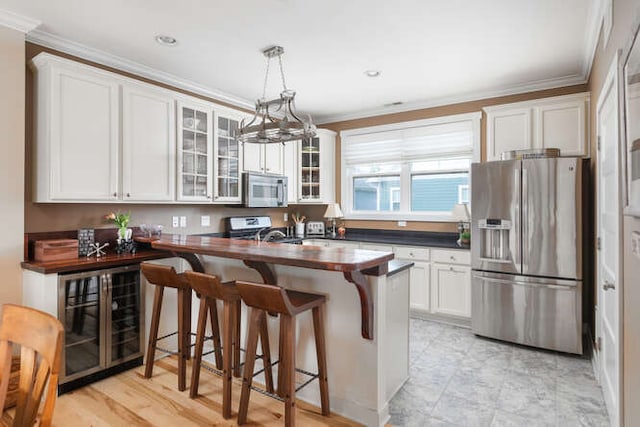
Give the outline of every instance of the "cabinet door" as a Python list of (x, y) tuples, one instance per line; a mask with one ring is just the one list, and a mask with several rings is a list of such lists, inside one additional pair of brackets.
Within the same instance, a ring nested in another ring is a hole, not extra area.
[(410, 269), (410, 309), (428, 313), (430, 310), (430, 295), (431, 291), (430, 274), (430, 264), (425, 262), (414, 262), (414, 266)]
[(388, 245), (379, 244), (365, 243), (360, 243), (360, 249), (377, 251), (388, 252), (393, 252), (393, 247)]
[(216, 116), (216, 126), (214, 144), (215, 160), (214, 169), (216, 178), (214, 182), (214, 200), (218, 202), (223, 202), (227, 203), (234, 202), (241, 203), (240, 180), (241, 151), (239, 142), (234, 138), (238, 131), (240, 122), (238, 119), (229, 117), (218, 113)]
[(283, 149), (284, 175), (288, 177), (288, 203), (293, 204), (297, 203), (298, 187), (298, 149), (300, 142), (298, 141), (290, 141), (285, 143)]
[(167, 92), (155, 90), (146, 86), (126, 85), (123, 88), (123, 106), (122, 115), (123, 133), (122, 180), (123, 184), (122, 199), (126, 201), (174, 201), (175, 175), (175, 116), (174, 99)]
[(106, 348), (110, 350), (107, 356), (108, 364), (114, 365), (141, 355), (144, 344), (143, 324), (141, 309), (143, 298), (138, 267), (129, 271), (113, 272), (109, 278), (109, 285), (110, 305), (107, 311), (108, 315), (107, 323), (111, 325)]
[(52, 67), (50, 80), (40, 74), (38, 89), (39, 103), (37, 162), (38, 172), (36, 201), (109, 201), (118, 199), (119, 175), (119, 127), (118, 86), (117, 81), (88, 70), (77, 71), (70, 69)]
[(91, 274), (84, 273), (60, 275), (58, 282), (58, 316), (65, 329), (65, 335), (62, 359), (64, 360), (61, 377), (61, 383), (66, 382), (102, 369), (105, 364), (104, 356), (101, 350), (104, 346), (105, 339), (101, 323), (103, 294), (101, 290), (105, 279), (104, 275), (97, 273)]
[(584, 100), (577, 100), (577, 101), (541, 106), (537, 110), (537, 146), (540, 148), (559, 148), (562, 156), (584, 156), (588, 155), (586, 140), (586, 104)]
[(300, 202), (316, 202), (320, 201), (320, 142), (319, 136), (302, 140), (301, 144), (299, 166), (300, 179), (299, 198)]
[(277, 174), (281, 175), (284, 173), (283, 160), (283, 148), (282, 144), (277, 143), (275, 144), (266, 144), (264, 147), (264, 173)]
[(471, 312), (470, 305), (471, 291), (470, 267), (455, 265), (432, 263), (431, 311), (434, 313), (470, 318)]
[(243, 171), (252, 172), (263, 172), (263, 145), (255, 143), (243, 143)]
[(213, 124), (213, 105), (205, 103), (178, 102), (178, 111), (178, 200), (185, 201), (211, 201), (213, 188), (212, 178)]
[(528, 149), (532, 148), (532, 111), (530, 107), (519, 108), (491, 111), (487, 112), (487, 146), (486, 161), (499, 160), (502, 152), (513, 150)]

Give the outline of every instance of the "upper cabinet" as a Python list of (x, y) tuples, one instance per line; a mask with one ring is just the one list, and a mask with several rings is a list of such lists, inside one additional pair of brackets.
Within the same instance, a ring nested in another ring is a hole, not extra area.
[(170, 92), (147, 85), (123, 84), (122, 89), (122, 199), (126, 201), (174, 201), (175, 177), (175, 154), (176, 141), (174, 100)]
[(36, 142), (34, 146), (35, 177), (34, 202), (85, 201), (112, 201), (121, 198), (120, 190), (119, 87), (109, 76), (72, 62), (41, 54), (32, 60), (36, 74), (37, 113)]
[(253, 143), (245, 143), (243, 149), (244, 160), (243, 161), (243, 171), (284, 175), (283, 156), (283, 149), (282, 144), (276, 143), (265, 144)]
[(240, 180), (241, 176), (242, 152), (240, 143), (234, 138), (239, 128), (242, 116), (226, 110), (218, 110), (215, 115), (216, 119), (214, 151), (215, 155), (214, 168), (216, 177), (214, 181), (214, 201), (222, 203), (241, 203), (241, 184)]
[(562, 156), (589, 156), (588, 131), (589, 93), (575, 94), (483, 108), (487, 116), (486, 161), (499, 160), (502, 152), (511, 150), (545, 148), (559, 148)]
[(302, 140), (299, 147), (298, 176), (298, 203), (333, 203), (335, 200), (335, 139), (336, 133), (332, 131), (324, 129), (318, 129), (316, 137)]
[(212, 201), (213, 193), (213, 174), (212, 170), (213, 162), (213, 105), (204, 101), (200, 102), (189, 99), (179, 101), (177, 106), (178, 116), (178, 143), (177, 154), (178, 176), (177, 187), (178, 201)]

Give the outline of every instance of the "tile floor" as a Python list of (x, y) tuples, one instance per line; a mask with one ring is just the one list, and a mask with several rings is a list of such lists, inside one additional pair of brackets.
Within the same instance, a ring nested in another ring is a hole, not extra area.
[(609, 426), (608, 419), (601, 389), (594, 377), (591, 360), (514, 345), (477, 337), (468, 329), (411, 318), (410, 335), (410, 378), (392, 401), (390, 407), (391, 417), (390, 424), (394, 426), (489, 426), (493, 427), (502, 426)]

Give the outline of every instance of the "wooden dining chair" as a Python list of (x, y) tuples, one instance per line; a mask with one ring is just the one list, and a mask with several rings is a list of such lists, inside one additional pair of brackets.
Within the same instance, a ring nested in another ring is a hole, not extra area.
[[(51, 425), (56, 398), (64, 333), (64, 328), (58, 319), (46, 313), (31, 308), (9, 304), (4, 304), (2, 310), (0, 329), (0, 408), (4, 407), (8, 392), (13, 349), (14, 345), (20, 345), (20, 373), (16, 407), (12, 426), (29, 426), (38, 425), (46, 427)], [(41, 414), (39, 410), (45, 388), (46, 392)]]

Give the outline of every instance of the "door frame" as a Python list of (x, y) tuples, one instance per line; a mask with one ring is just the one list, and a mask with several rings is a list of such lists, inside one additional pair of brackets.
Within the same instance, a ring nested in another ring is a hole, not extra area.
[[(623, 378), (624, 353), (623, 336), (623, 298), (624, 290), (622, 273), (623, 269), (623, 222), (622, 181), (621, 175), (622, 169), (621, 129), (621, 113), (620, 109), (621, 89), (619, 83), (619, 63), (620, 51), (616, 51), (610, 65), (604, 82), (601, 87), (595, 113), (596, 127), (596, 139), (600, 134), (600, 124), (599, 111), (603, 108), (606, 93), (610, 92), (616, 96), (614, 107), (617, 113), (618, 139), (617, 164), (618, 170), (618, 192), (617, 196), (618, 206), (618, 248), (617, 283), (616, 288), (618, 299), (618, 331), (618, 378), (617, 403), (618, 413), (613, 416), (620, 422), (624, 419)], [(596, 342), (593, 360), (595, 374), (600, 383), (603, 366), (600, 354), (599, 335), (602, 330), (602, 311), (599, 307), (602, 291), (600, 285), (600, 268), (601, 250), (596, 249), (596, 268), (594, 274), (594, 286), (598, 303), (595, 307), (596, 326)], [(596, 240), (601, 235), (600, 224), (600, 159), (600, 150), (596, 148), (597, 154), (595, 168), (596, 172), (595, 181), (596, 186), (595, 199), (595, 234)]]

